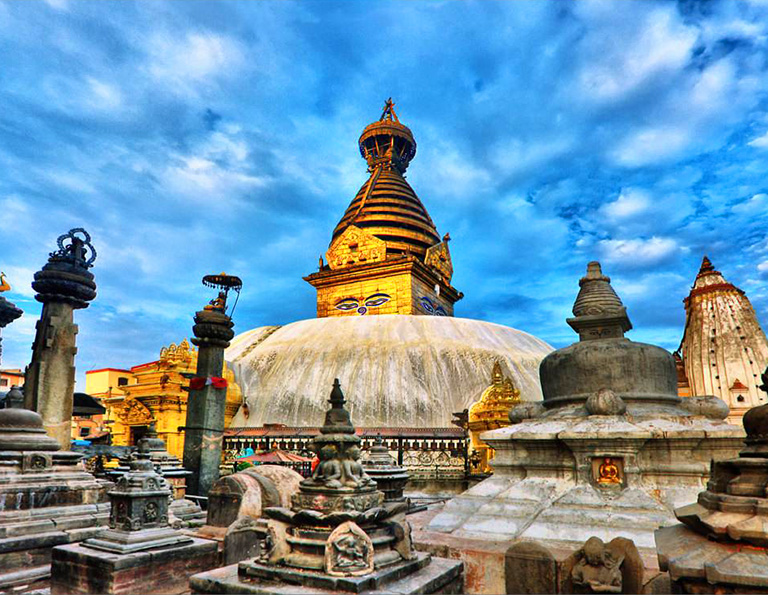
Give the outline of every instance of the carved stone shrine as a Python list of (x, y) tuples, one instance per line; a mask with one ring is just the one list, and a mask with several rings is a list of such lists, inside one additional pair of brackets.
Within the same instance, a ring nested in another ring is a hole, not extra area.
[(129, 593), (182, 593), (188, 591), (188, 577), (192, 574), (213, 567), (217, 560), (215, 542), (190, 537), (168, 525), (168, 508), (171, 491), (167, 480), (155, 471), (150, 455), (148, 441), (142, 441), (128, 473), (122, 476), (108, 493), (111, 504), (108, 529), (97, 536), (86, 540), (82, 543), (54, 548), (52, 561), (51, 594)]
[(289, 589), (294, 593), (354, 592), (381, 591), (401, 593), (458, 593), (463, 587), (461, 562), (438, 558), (414, 550), (411, 541), (411, 526), (405, 518), (406, 502), (385, 503), (383, 494), (360, 464), (360, 439), (355, 433), (338, 380), (334, 384), (324, 425), (311, 446), (321, 459), (312, 476), (302, 481), (292, 500), (291, 508), (275, 507), (264, 509), (267, 533), (261, 557), (191, 577), (190, 585), (195, 593), (282, 593)]
[[(185, 498), (186, 486), (186, 478), (192, 473), (183, 468), (179, 459), (167, 452), (164, 440), (159, 438), (155, 429), (154, 423), (151, 423), (146, 434), (138, 443), (145, 442), (149, 455), (149, 459), (154, 467), (168, 482), (172, 491), (172, 499), (169, 506), (169, 516), (172, 526), (194, 528), (205, 524), (206, 515), (197, 503)], [(130, 459), (122, 460), (119, 466), (111, 470), (106, 474), (112, 479), (117, 480), (130, 470)]]
[(405, 467), (399, 466), (390, 453), (388, 447), (384, 444), (380, 435), (378, 435), (373, 446), (369, 448), (367, 457), (363, 462), (364, 471), (375, 481), (378, 489), (384, 493), (385, 502), (400, 502), (405, 500), (403, 493), (409, 477)]
[[(714, 462), (711, 477), (705, 490), (699, 494), (696, 502), (676, 509), (675, 515), (684, 524), (660, 529), (655, 533), (660, 567), (669, 572), (676, 593), (768, 593), (768, 403), (751, 409), (744, 414), (743, 423), (746, 434), (745, 446), (736, 458)], [(768, 368), (762, 375), (761, 390), (768, 392)]]
[(108, 508), (102, 483), (85, 471), (80, 454), (60, 450), (57, 441), (46, 434), (41, 417), (38, 413), (23, 408), (23, 394), (14, 387), (5, 398), (5, 408), (0, 409), (0, 592), (22, 593), (27, 590), (45, 587), (50, 576), (51, 551), (54, 546), (76, 542), (93, 536), (102, 530), (108, 519)]
[(539, 366), (544, 402), (519, 404), (510, 411), (511, 426), (482, 433), (481, 438), (497, 452), (492, 464), (495, 474), (448, 502), (419, 535), (419, 545), (438, 552), (437, 545), (447, 543), (454, 556), (464, 547), (493, 550), (494, 543), (517, 539), (536, 540), (551, 549), (569, 550), (593, 536), (609, 541), (618, 536), (631, 539), (646, 558), (649, 580), (657, 575), (654, 532), (660, 526), (675, 524), (674, 508), (693, 499), (709, 479), (709, 462), (734, 456), (743, 437), (740, 428), (725, 423), (728, 407), (716, 397), (678, 398), (676, 366), (672, 354), (660, 347), (631, 341), (623, 335), (632, 328), (626, 309), (597, 262), (590, 262), (568, 323), (579, 334), (580, 341), (547, 355)]

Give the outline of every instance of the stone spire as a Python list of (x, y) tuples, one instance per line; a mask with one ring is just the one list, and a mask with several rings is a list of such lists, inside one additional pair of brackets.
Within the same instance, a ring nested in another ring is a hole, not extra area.
[(198, 348), (196, 376), (190, 381), (190, 391), (188, 401), (183, 459), (184, 467), (192, 473), (188, 480), (187, 491), (192, 495), (205, 496), (218, 478), (225, 419), (227, 381), (223, 378), (224, 350), (234, 336), (233, 323), (227, 312), (227, 298), (229, 289), (239, 293), (243, 282), (237, 277), (222, 273), (218, 275), (208, 275), (203, 278), (203, 285), (220, 289), (218, 296), (194, 315), (193, 342)]
[(768, 364), (768, 340), (759, 323), (752, 305), (744, 292), (725, 279), (705, 255), (689, 294), (684, 300), (686, 315), (685, 328), (679, 351), (690, 387), (690, 396), (714, 395), (724, 400), (732, 410), (728, 420), (737, 423), (747, 410), (766, 401), (758, 388), (758, 377)]
[(93, 274), (89, 271), (96, 257), (96, 252), (90, 242), (90, 236), (83, 228), (75, 228), (57, 239), (58, 250), (51, 253), (47, 264), (34, 275), (33, 289), (37, 292), (35, 298), (43, 304), (41, 317), (37, 324), (32, 359), (26, 371), (25, 384), (26, 407), (40, 413), (47, 431), (58, 441), (62, 449), (69, 449), (71, 437), (71, 420), (74, 394), (76, 341), (78, 329), (73, 320), (73, 310), (86, 308), (96, 296), (96, 287)]
[(593, 261), (587, 264), (587, 275), (579, 280), (580, 290), (573, 307), (574, 318), (567, 319), (567, 323), (578, 333), (582, 341), (587, 340), (622, 337), (632, 326), (622, 302), (610, 284), (610, 277), (603, 275), (599, 261)]
[(364, 471), (375, 480), (378, 489), (384, 493), (386, 502), (404, 502), (403, 492), (409, 476), (405, 468), (399, 465), (390, 454), (388, 448), (383, 442), (380, 433), (376, 438), (374, 445), (368, 451), (368, 455), (363, 464)]

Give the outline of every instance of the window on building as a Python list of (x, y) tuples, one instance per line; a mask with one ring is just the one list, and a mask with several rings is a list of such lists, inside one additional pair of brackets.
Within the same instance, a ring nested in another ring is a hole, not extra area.
[(745, 400), (744, 396), (739, 395), (738, 397), (737, 395), (737, 402), (744, 402)]
[(0, 386), (4, 386), (2, 387), (8, 386), (8, 379), (4, 378), (2, 379), (0, 379)]
[(86, 427), (81, 427), (80, 430), (80, 436), (83, 437), (89, 435), (90, 431), (90, 428)]
[(117, 383), (118, 386), (127, 386), (128, 382), (128, 378), (126, 377), (119, 377)]

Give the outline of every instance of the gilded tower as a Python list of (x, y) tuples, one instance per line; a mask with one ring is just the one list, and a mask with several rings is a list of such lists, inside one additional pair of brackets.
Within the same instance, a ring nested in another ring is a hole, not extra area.
[(447, 234), (441, 239), (426, 209), (404, 177), (405, 172), (416, 151), (416, 143), (411, 130), (400, 122), (391, 99), (386, 102), (380, 119), (365, 128), (359, 140), (359, 149), (368, 166), (369, 177), (352, 201), (335, 229), (324, 261), (320, 258), (319, 271), (304, 278), (317, 289), (317, 317), (377, 314), (396, 314), (453, 316), (453, 304), (464, 296), (450, 285), (453, 272)]
[(678, 387), (686, 389), (691, 396), (714, 395), (724, 400), (732, 410), (728, 420), (737, 423), (748, 409), (765, 401), (759, 389), (760, 375), (768, 364), (768, 341), (758, 322), (754, 309), (743, 291), (725, 280), (721, 273), (715, 269), (709, 259), (705, 256), (690, 293), (684, 301), (686, 313), (686, 325), (679, 350), (682, 366), (679, 370)]

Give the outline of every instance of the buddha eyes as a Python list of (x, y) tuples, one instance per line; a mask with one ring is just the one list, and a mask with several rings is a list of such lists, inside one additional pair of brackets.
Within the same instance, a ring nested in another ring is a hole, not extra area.
[(368, 309), (378, 307), (392, 299), (388, 294), (380, 293), (376, 293), (367, 297), (362, 304), (355, 298), (345, 298), (336, 303), (335, 308), (344, 311), (357, 310), (359, 314), (363, 315), (367, 313)]
[(436, 306), (430, 299), (426, 297), (422, 297), (420, 301), (422, 308), (429, 314), (439, 316), (447, 316), (446, 312), (442, 306)]
[(347, 311), (355, 309), (358, 307), (358, 301), (352, 298), (348, 298), (340, 301), (336, 304), (335, 308), (343, 311)]
[(377, 293), (370, 296), (365, 300), (365, 305), (369, 307), (376, 307), (381, 305), (387, 302), (391, 299), (389, 295), (381, 293)]

